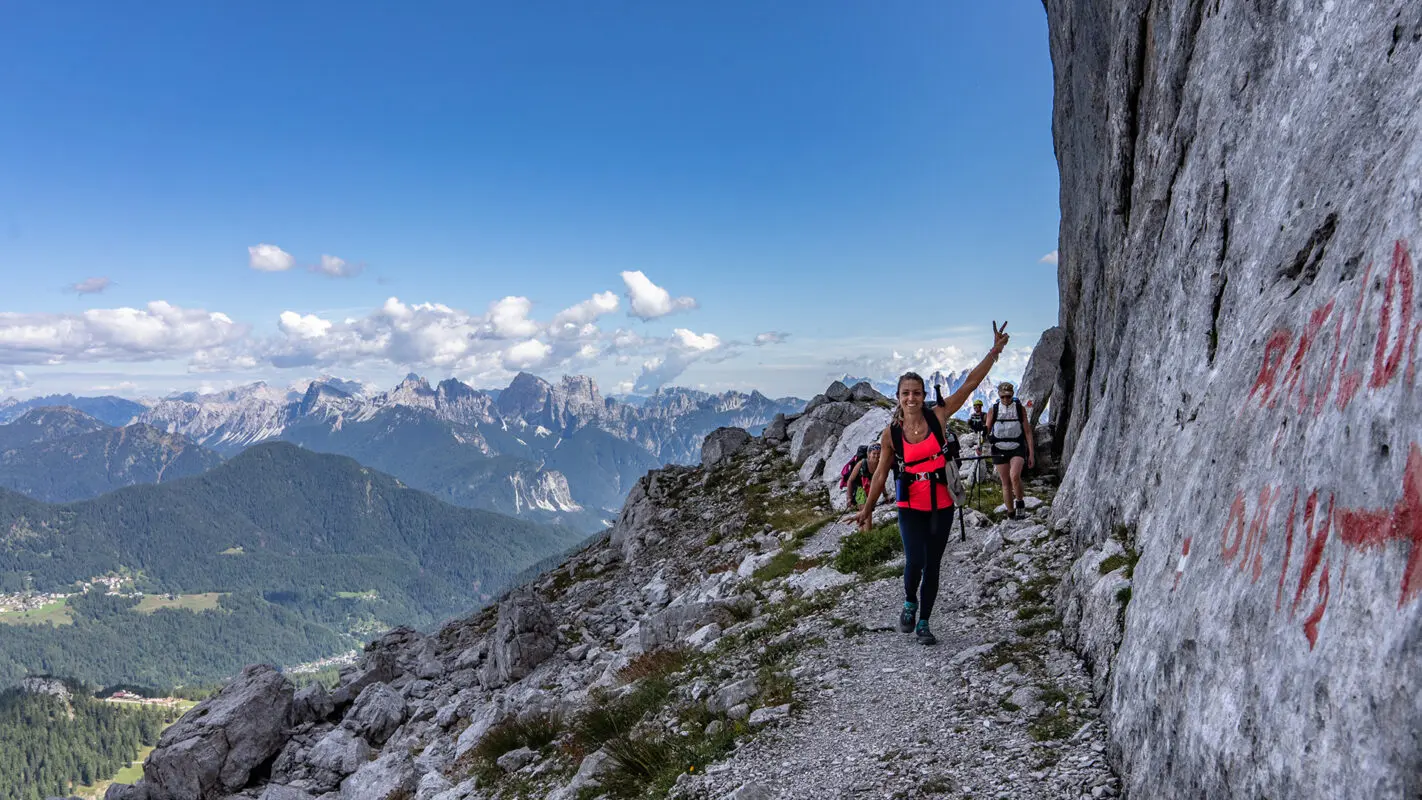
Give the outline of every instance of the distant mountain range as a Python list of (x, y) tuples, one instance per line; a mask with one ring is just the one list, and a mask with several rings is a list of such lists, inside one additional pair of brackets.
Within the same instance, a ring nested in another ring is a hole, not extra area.
[(0, 425), (0, 486), (45, 502), (66, 502), (92, 498), (121, 487), (145, 483), (159, 483), (200, 474), (222, 463), (222, 457), (183, 438), (140, 423), (117, 429), (70, 407), (39, 407), (28, 410), (9, 424)]
[(337, 379), (317, 379), (298, 399), (260, 383), (218, 394), (177, 396), (158, 402), (137, 419), (222, 453), (231, 453), (263, 441), (282, 438), (318, 451), (346, 454), (450, 502), (596, 530), (613, 517), (634, 482), (649, 470), (669, 462), (696, 463), (703, 437), (719, 426), (734, 425), (758, 432), (778, 413), (798, 412), (804, 402), (793, 398), (773, 400), (757, 392), (712, 394), (671, 388), (634, 405), (602, 396), (593, 380), (584, 376), (565, 376), (557, 385), (523, 372), (498, 392), (482, 391), (451, 378), (433, 386), (413, 373), (390, 391), (380, 392)]
[[(935, 371), (924, 377), (928, 394), (932, 398), (934, 385), (941, 385), (945, 395), (957, 390), (967, 379), (969, 371), (965, 370), (958, 372), (947, 372)], [(1000, 380), (990, 375), (981, 382), (973, 392), (964, 406), (955, 416), (966, 418), (970, 411), (972, 400), (979, 399), (989, 406), (997, 399), (996, 388)], [(839, 379), (848, 387), (862, 381), (870, 383), (875, 389), (891, 399), (896, 396), (897, 378), (877, 380), (846, 375)]]
[(68, 394), (57, 394), (23, 400), (0, 398), (0, 424), (9, 423), (32, 409), (47, 407), (66, 407), (75, 409), (110, 426), (123, 426), (135, 420), (137, 416), (148, 409), (145, 405), (116, 396), (78, 397)]
[[(56, 450), (14, 452), (8, 474), (0, 463), (0, 484), (45, 501), (77, 500), (130, 483), (155, 481), (215, 463), (206, 453), (230, 456), (263, 441), (286, 440), (315, 451), (346, 455), (448, 502), (591, 531), (605, 528), (638, 477), (666, 463), (696, 463), (704, 436), (719, 426), (738, 426), (757, 434), (777, 413), (797, 413), (805, 403), (795, 398), (771, 399), (757, 392), (711, 394), (678, 387), (626, 401), (604, 397), (589, 377), (568, 375), (555, 384), (522, 372), (503, 390), (479, 390), (452, 378), (433, 386), (414, 373), (389, 391), (334, 377), (320, 377), (300, 392), (257, 383), (217, 393), (180, 393), (143, 405), (113, 397), (77, 398), (67, 395), (0, 403), (0, 416), (15, 421), (42, 402), (85, 411), (102, 423), (122, 425), (132, 421), (145, 427), (120, 435), (120, 441), (149, 442), (146, 459), (124, 452), (135, 465), (111, 470), (114, 452), (95, 428), (92, 438), (71, 441), (63, 451), (104, 480), (57, 474)], [(77, 433), (51, 414), (55, 439)], [(0, 426), (0, 450), (5, 447), (5, 426)]]

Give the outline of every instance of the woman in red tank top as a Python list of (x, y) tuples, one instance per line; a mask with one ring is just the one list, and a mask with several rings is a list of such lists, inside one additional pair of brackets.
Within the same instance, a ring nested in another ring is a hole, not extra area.
[[(895, 472), (899, 527), (905, 550), (906, 562), (904, 573), (905, 601), (899, 620), (900, 632), (914, 632), (922, 644), (937, 643), (928, 625), (937, 594), (941, 561), (952, 526), (952, 499), (943, 476), (948, 466), (944, 451), (943, 432), (952, 414), (959, 410), (983, 380), (1008, 342), (1005, 321), (1000, 329), (994, 321), (994, 345), (953, 394), (931, 410), (924, 407), (926, 393), (923, 378), (911, 372), (900, 377), (896, 393), (898, 402), (891, 425), (882, 432), (880, 442), (883, 453), (875, 472), (864, 506), (856, 518), (861, 529), (867, 530), (891, 469)], [(895, 451), (895, 442), (901, 443), (902, 454)]]

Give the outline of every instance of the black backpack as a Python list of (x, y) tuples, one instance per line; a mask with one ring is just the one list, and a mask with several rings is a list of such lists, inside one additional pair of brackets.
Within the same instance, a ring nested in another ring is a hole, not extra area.
[[(960, 454), (960, 446), (957, 436), (951, 430), (946, 431), (937, 418), (936, 414), (925, 408), (923, 412), (930, 433), (940, 445), (939, 452), (927, 457), (908, 462), (903, 459), (904, 445), (902, 424), (895, 423), (890, 426), (891, 437), (894, 450), (894, 463), (893, 468), (899, 499), (905, 499), (908, 494), (904, 479), (908, 473), (906, 468), (944, 457), (946, 466), (927, 474), (930, 484), (940, 484), (950, 486), (948, 472), (956, 463)], [(930, 492), (933, 502), (932, 509), (937, 510), (937, 493), (935, 489)]]

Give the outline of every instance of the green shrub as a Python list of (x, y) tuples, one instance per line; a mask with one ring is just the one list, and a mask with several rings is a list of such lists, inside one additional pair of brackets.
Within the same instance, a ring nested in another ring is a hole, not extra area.
[(793, 571), (800, 558), (798, 554), (788, 549), (784, 549), (772, 557), (770, 561), (758, 569), (753, 574), (753, 579), (763, 582), (787, 576)]
[(856, 531), (844, 539), (841, 549), (834, 560), (834, 568), (843, 573), (857, 573), (865, 575), (881, 564), (903, 551), (902, 541), (896, 525), (885, 525), (866, 531)]
[(1047, 741), (1064, 739), (1072, 735), (1075, 731), (1075, 725), (1067, 709), (1063, 707), (1054, 711), (1045, 712), (1028, 725), (1028, 733), (1035, 741)]

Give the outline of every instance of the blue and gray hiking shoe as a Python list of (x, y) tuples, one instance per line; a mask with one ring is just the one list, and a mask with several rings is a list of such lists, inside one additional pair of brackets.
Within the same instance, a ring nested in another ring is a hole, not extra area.
[(937, 639), (933, 634), (930, 629), (928, 620), (920, 620), (915, 630), (915, 634), (919, 643), (925, 645), (933, 645), (937, 643)]
[(914, 626), (917, 614), (917, 604), (912, 602), (905, 602), (899, 620), (899, 631), (903, 633), (908, 633), (914, 630)]

